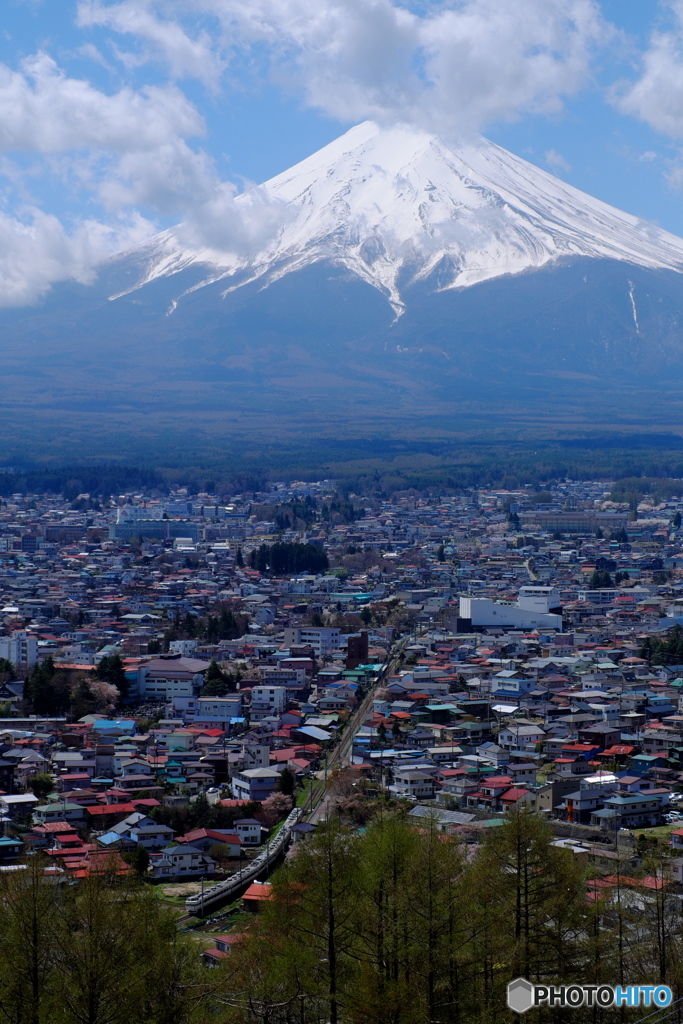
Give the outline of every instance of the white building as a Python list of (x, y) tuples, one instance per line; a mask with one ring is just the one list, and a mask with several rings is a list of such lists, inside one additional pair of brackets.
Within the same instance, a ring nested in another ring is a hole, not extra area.
[(520, 588), (517, 602), (519, 609), (544, 614), (552, 613), (561, 615), (561, 601), (559, 593), (553, 586), (539, 585), (527, 585)]
[(187, 725), (193, 724), (228, 730), (234, 721), (243, 715), (242, 696), (239, 692), (221, 697), (175, 696), (172, 703), (167, 709), (167, 713), (178, 715), (182, 718), (183, 723)]
[(208, 662), (175, 655), (167, 655), (158, 657), (143, 663), (138, 667), (138, 695), (148, 699), (162, 701), (172, 700), (176, 697), (197, 696), (204, 683), (204, 673), (209, 666)]
[(562, 630), (562, 615), (557, 613), (560, 606), (559, 594), (553, 587), (543, 586), (527, 586), (521, 588), (517, 602), (499, 601), (482, 597), (459, 597), (459, 618), (465, 622), (463, 627), (465, 631), (478, 627), (527, 628), (538, 628)]
[(38, 652), (37, 637), (22, 630), (13, 632), (10, 637), (0, 637), (0, 656), (11, 662), (16, 668), (20, 666), (30, 669), (36, 664)]
[(316, 657), (321, 657), (339, 648), (340, 640), (340, 629), (328, 627), (291, 627), (284, 630), (284, 643), (286, 647), (299, 646), (311, 646)]
[(262, 767), (266, 768), (270, 767), (270, 746), (261, 744), (245, 744), (243, 748), (243, 769), (249, 769)]
[(253, 769), (244, 769), (232, 776), (231, 785), (233, 796), (237, 799), (249, 801), (264, 801), (276, 790), (280, 780), (280, 774), (277, 770), (268, 768), (255, 768)]
[(159, 521), (163, 519), (165, 510), (164, 506), (158, 504), (141, 506), (127, 504), (118, 508), (116, 512), (116, 524), (123, 523), (136, 522), (144, 520)]
[(192, 655), (198, 644), (196, 640), (177, 640), (169, 642), (170, 652), (176, 654), (187, 657)]
[(252, 688), (250, 715), (250, 721), (258, 721), (270, 717), (277, 717), (285, 711), (287, 700), (287, 692), (285, 688), (279, 686), (259, 685)]

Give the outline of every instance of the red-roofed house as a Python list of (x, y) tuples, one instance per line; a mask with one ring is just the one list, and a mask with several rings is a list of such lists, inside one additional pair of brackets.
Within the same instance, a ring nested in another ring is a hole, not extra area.
[(118, 823), (136, 810), (132, 803), (113, 803), (95, 806), (89, 806), (84, 809), (89, 821), (91, 827), (99, 831), (109, 828)]
[(240, 838), (236, 833), (219, 830), (200, 828), (187, 833), (183, 836), (176, 837), (176, 843), (186, 843), (207, 853), (213, 846), (220, 844), (228, 847), (228, 857), (240, 857), (242, 843)]
[(261, 902), (272, 899), (272, 885), (268, 883), (253, 882), (244, 893), (243, 898), (243, 905), (245, 910), (254, 913), (259, 912)]
[(220, 961), (229, 955), (233, 947), (245, 938), (244, 933), (231, 933), (224, 935), (219, 935), (212, 937), (215, 943), (213, 948), (203, 951), (202, 955), (208, 967), (215, 967), (219, 965)]

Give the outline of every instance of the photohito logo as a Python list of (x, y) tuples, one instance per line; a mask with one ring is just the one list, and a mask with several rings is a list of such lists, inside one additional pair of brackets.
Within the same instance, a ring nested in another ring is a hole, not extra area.
[(650, 1007), (661, 1008), (669, 1006), (672, 1001), (672, 990), (666, 985), (639, 985), (621, 986), (599, 985), (535, 985), (523, 978), (517, 978), (508, 984), (507, 997), (508, 1007), (515, 1012), (522, 1014), (535, 1007), (541, 1006), (571, 1008), (597, 1006), (602, 1008), (613, 1007)]

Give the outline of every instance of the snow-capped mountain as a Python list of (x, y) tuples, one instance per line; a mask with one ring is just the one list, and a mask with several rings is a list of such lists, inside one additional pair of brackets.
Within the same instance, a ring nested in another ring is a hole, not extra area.
[(383, 292), (399, 313), (409, 286), (434, 275), (436, 290), (467, 287), (505, 275), (541, 268), (561, 259), (583, 257), (618, 260), (653, 269), (683, 270), (683, 240), (595, 199), (481, 137), (452, 149), (436, 137), (403, 125), (385, 129), (367, 121), (262, 186), (257, 202), (252, 192), (237, 198), (247, 217), (262, 215), (265, 203), (279, 225), (268, 241), (247, 256), (179, 247), (175, 232), (166, 232), (137, 251), (143, 269), (136, 287), (192, 267), (204, 267), (205, 272), (194, 288), (226, 278), (226, 289), (261, 279), (268, 283), (322, 260), (331, 260)]
[[(556, 431), (562, 423), (590, 431), (598, 424), (683, 424), (683, 240), (606, 205), (481, 138), (451, 149), (435, 137), (401, 126), (384, 130), (367, 122), (264, 185), (239, 197), (245, 237), (253, 240), (240, 253), (192, 247), (187, 224), (105, 263), (93, 285), (59, 284), (37, 308), (0, 311), (0, 387), (18, 425), (46, 423), (46, 445), (66, 437), (69, 457), (90, 439), (115, 437), (127, 429), (162, 446), (196, 436), (211, 445), (218, 431), (262, 431), (275, 446), (285, 437), (383, 437), (391, 423), (396, 437), (438, 435), (492, 427)], [(95, 453), (107, 458), (117, 446), (104, 441)]]

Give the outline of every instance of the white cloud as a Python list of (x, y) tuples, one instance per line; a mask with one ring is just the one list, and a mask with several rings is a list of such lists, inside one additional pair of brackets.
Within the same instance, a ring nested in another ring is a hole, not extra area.
[(94, 221), (82, 221), (70, 234), (56, 217), (36, 208), (26, 209), (22, 219), (0, 212), (0, 306), (21, 306), (37, 301), (56, 283), (67, 280), (89, 283), (94, 279), (95, 267), (111, 254), (138, 243), (150, 234), (153, 226), (136, 214), (117, 225), (107, 225)]
[(203, 152), (195, 152), (181, 140), (175, 140), (155, 150), (153, 161), (145, 151), (124, 154), (104, 180), (94, 185), (105, 207), (112, 212), (125, 208), (142, 206), (164, 216), (182, 217), (182, 221), (173, 230), (180, 246), (202, 249), (206, 248), (246, 255), (262, 245), (275, 234), (286, 218), (286, 209), (281, 203), (274, 201), (262, 188), (249, 184), (239, 202), (235, 202), (238, 192), (237, 185), (220, 180), (210, 156)]
[(657, 31), (652, 34), (648, 48), (642, 56), (639, 76), (635, 82), (622, 82), (612, 90), (612, 100), (621, 112), (635, 116), (656, 130), (676, 139), (683, 138), (683, 0), (672, 0), (668, 5), (673, 17), (673, 23), (668, 31)]
[(184, 136), (201, 134), (204, 124), (196, 109), (178, 88), (150, 86), (138, 92), (127, 87), (111, 95), (96, 89), (88, 81), (67, 77), (47, 54), (40, 52), (22, 63), (20, 72), (0, 64), (0, 151), (47, 153), (93, 148), (128, 150), (132, 145), (152, 149), (179, 134)]
[[(419, 13), (389, 0), (201, 0), (128, 0), (108, 5), (99, 0), (81, 0), (80, 24), (99, 24), (154, 44), (156, 56), (163, 55), (172, 71), (205, 78), (245, 54), (253, 72), (264, 50), (275, 80), (301, 91), (308, 104), (342, 120), (404, 121), (442, 132), (477, 129), (493, 121), (511, 120), (525, 113), (556, 113), (562, 109), (563, 97), (576, 92), (588, 81), (594, 48), (604, 43), (611, 32), (594, 0), (467, 0), (422, 5)], [(182, 18), (195, 19), (200, 15), (216, 17), (220, 27), (212, 39), (205, 31), (191, 36), (182, 25)]]
[(191, 206), (182, 223), (172, 230), (179, 244), (195, 249), (212, 249), (223, 253), (227, 252), (246, 257), (260, 250), (270, 239), (274, 238), (289, 216), (287, 207), (275, 201), (262, 189), (252, 186), (235, 202), (235, 188), (228, 183), (218, 182), (212, 192)]
[(145, 48), (138, 54), (118, 52), (118, 56), (130, 66), (136, 66), (150, 59), (161, 58), (167, 65), (174, 78), (195, 77), (212, 86), (216, 85), (224, 66), (224, 61), (214, 49), (211, 38), (206, 30), (199, 30), (193, 37), (176, 20), (160, 17), (154, 13), (152, 3), (145, 0), (129, 0), (109, 6), (103, 4), (98, 0), (80, 0), (77, 11), (77, 24), (82, 27), (98, 26), (108, 28), (122, 34), (130, 35), (142, 40)]
[(139, 206), (150, 207), (163, 215), (178, 215), (197, 203), (205, 200), (214, 190), (218, 182), (212, 162), (204, 152), (195, 153), (182, 139), (176, 138), (156, 148), (152, 159), (147, 151), (134, 149), (121, 156), (115, 167), (96, 188), (106, 208), (110, 210), (117, 210), (124, 206)]
[(546, 163), (552, 168), (559, 171), (569, 172), (571, 171), (571, 167), (565, 158), (559, 153), (553, 149), (551, 149), (546, 151), (544, 155)]
[(665, 173), (665, 177), (669, 185), (674, 191), (679, 192), (683, 191), (683, 165), (674, 163), (670, 167)]
[(562, 108), (562, 96), (576, 91), (587, 81), (593, 44), (604, 37), (605, 28), (593, 0), (464, 0), (448, 7), (436, 4), (434, 11), (418, 15), (387, 0), (319, 0), (312, 14), (309, 0), (254, 0), (246, 6), (239, 0), (203, 0), (222, 18), (227, 34), (235, 27), (247, 39), (268, 41), (279, 56), (284, 69), (303, 85), (308, 103), (347, 121), (369, 116), (384, 121), (404, 121), (442, 132), (478, 129), (493, 121), (510, 120), (525, 112), (556, 112)]

